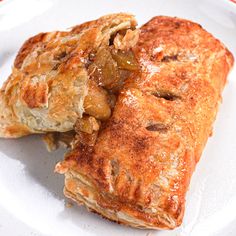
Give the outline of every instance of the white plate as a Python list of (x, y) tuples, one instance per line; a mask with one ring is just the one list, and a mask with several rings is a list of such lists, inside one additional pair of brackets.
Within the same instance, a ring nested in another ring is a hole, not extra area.
[[(40, 236), (47, 235), (58, 236), (99, 235), (108, 236), (112, 235), (187, 236), (229, 236), (236, 235), (236, 91), (235, 69), (231, 74), (223, 95), (224, 101), (220, 109), (215, 125), (213, 137), (209, 139), (208, 144), (193, 176), (187, 198), (186, 211), (183, 223), (181, 227), (173, 231), (138, 230), (112, 223), (86, 211), (84, 207), (74, 206), (70, 208), (65, 207), (66, 200), (63, 195), (63, 176), (53, 173), (55, 163), (63, 157), (63, 149), (51, 154), (47, 152), (40, 138), (36, 136), (28, 137), (16, 140), (0, 140), (0, 236)], [(84, 1), (44, 0), (3, 0), (0, 4), (0, 73), (1, 83), (6, 79), (10, 72), (11, 65), (18, 49), (27, 38), (39, 32), (66, 28), (103, 15), (114, 12), (130, 12), (136, 15), (140, 25), (156, 15), (166, 15), (182, 17), (196, 21), (224, 42), (236, 57), (236, 4), (225, 0), (197, 0), (163, 0), (127, 1), (88, 0)]]

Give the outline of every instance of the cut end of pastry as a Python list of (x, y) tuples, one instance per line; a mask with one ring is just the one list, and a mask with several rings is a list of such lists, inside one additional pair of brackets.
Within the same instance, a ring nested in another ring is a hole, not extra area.
[[(122, 13), (105, 16), (93, 21), (87, 22), (74, 27), (69, 31), (64, 32), (60, 31), (45, 33), (41, 33), (28, 39), (21, 48), (16, 58), (12, 72), (2, 91), (2, 97), (7, 99), (7, 105), (1, 105), (0, 113), (4, 112), (4, 106), (9, 111), (5, 121), (1, 121), (0, 133), (2, 137), (20, 137), (31, 133), (62, 132), (67, 132), (73, 130), (77, 119), (83, 118), (84, 114), (95, 118), (95, 119), (103, 121), (109, 118), (115, 102), (115, 95), (122, 85), (124, 81), (129, 75), (130, 71), (137, 69), (137, 65), (132, 54), (132, 47), (137, 43), (138, 39), (139, 31), (135, 29), (137, 23), (133, 15)], [(49, 144), (48, 149), (54, 149), (58, 147), (57, 141), (53, 140), (59, 138), (50, 134), (44, 138)]]
[[(125, 81), (133, 71), (138, 71), (139, 67), (132, 51), (132, 49), (138, 41), (139, 34), (139, 30), (135, 28), (136, 22), (131, 15), (123, 14), (115, 14), (103, 17), (97, 20), (95, 25), (93, 21), (84, 24), (90, 29), (96, 29), (97, 25), (104, 25), (104, 35), (105, 37), (99, 40), (100, 45), (91, 50), (87, 57), (86, 65), (86, 69), (88, 77), (87, 84), (87, 94), (84, 99), (83, 106), (84, 111), (81, 117), (78, 118), (73, 128), (75, 132), (70, 131), (71, 138), (70, 142), (66, 142), (66, 147), (74, 147), (78, 141), (79, 142), (92, 146), (93, 146), (96, 141), (97, 135), (103, 123), (110, 118), (116, 102), (117, 96)], [(48, 150), (54, 150), (59, 147), (59, 143), (63, 144), (65, 140), (62, 140), (68, 132), (64, 133), (56, 133), (51, 132), (44, 136), (44, 141), (46, 142)], [(73, 32), (84, 32), (85, 36), (88, 32), (83, 24), (72, 29)]]
[(3, 96), (3, 91), (0, 91), (0, 138), (16, 138), (28, 135), (31, 133), (30, 129), (25, 125), (19, 122), (12, 111), (7, 104), (7, 99), (6, 101), (4, 94)]

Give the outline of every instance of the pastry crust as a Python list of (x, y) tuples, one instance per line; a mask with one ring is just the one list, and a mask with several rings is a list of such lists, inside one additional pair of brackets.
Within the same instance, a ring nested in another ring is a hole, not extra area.
[(111, 118), (100, 132), (95, 145), (90, 146), (79, 143), (71, 152), (66, 155), (65, 160), (56, 166), (56, 171), (65, 174), (65, 195), (92, 210), (111, 220), (135, 227), (161, 229), (172, 229), (180, 225), (183, 219), (185, 204), (185, 197), (194, 168), (200, 157), (208, 138), (212, 131), (212, 127), (221, 98), (221, 93), (226, 81), (228, 73), (233, 64), (233, 56), (222, 43), (207, 32), (199, 25), (190, 21), (177, 18), (160, 16), (155, 17), (142, 27), (138, 44), (134, 47), (134, 52), (141, 66), (141, 74), (134, 74), (129, 78), (120, 94)]
[(83, 103), (88, 91), (87, 81), (89, 76), (86, 67), (89, 60), (89, 53), (101, 46), (109, 44), (109, 39), (120, 30), (125, 30), (134, 28), (136, 24), (134, 17), (128, 14), (121, 13), (119, 14), (113, 14), (102, 17), (97, 20), (85, 23), (74, 27), (68, 32), (59, 32), (41, 33), (27, 40), (20, 50), (15, 60), (11, 75), (1, 90), (0, 101), (0, 113), (2, 114), (0, 124), (0, 137), (18, 137), (33, 133), (41, 133), (53, 131), (64, 132), (72, 130), (77, 118), (81, 118), (84, 111)]

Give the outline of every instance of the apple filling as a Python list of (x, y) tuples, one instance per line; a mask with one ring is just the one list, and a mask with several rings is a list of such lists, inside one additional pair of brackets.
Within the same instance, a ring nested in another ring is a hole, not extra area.
[(73, 147), (80, 143), (91, 146), (95, 144), (98, 133), (101, 126), (111, 115), (116, 102), (117, 95), (123, 86), (125, 81), (130, 75), (131, 73), (139, 70), (138, 64), (132, 51), (132, 47), (136, 44), (138, 37), (138, 30), (128, 30), (119, 32), (115, 36), (110, 39), (109, 45), (101, 45), (97, 51), (93, 51), (89, 54), (86, 66), (89, 78), (88, 79), (88, 93), (84, 100), (84, 114), (82, 118), (78, 118), (73, 131), (61, 133), (49, 133), (45, 135), (44, 140), (46, 143), (49, 150), (54, 150), (61, 144), (67, 147)]
[(96, 54), (90, 59), (92, 63), (88, 66), (88, 70), (90, 77), (88, 84), (88, 94), (85, 98), (84, 103), (84, 107), (85, 113), (83, 118), (77, 120), (75, 126), (75, 130), (76, 134), (73, 145), (77, 145), (79, 143), (86, 145), (92, 146), (95, 144), (98, 133), (102, 123), (110, 117), (116, 101), (116, 98), (120, 90), (123, 86), (124, 82), (130, 75), (134, 71), (138, 71), (138, 65), (133, 54), (131, 50), (124, 51), (115, 49), (114, 46), (100, 48)]

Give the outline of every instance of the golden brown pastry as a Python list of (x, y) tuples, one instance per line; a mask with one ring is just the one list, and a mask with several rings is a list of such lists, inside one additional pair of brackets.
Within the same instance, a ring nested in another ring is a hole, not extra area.
[[(85, 23), (77, 26), (66, 32), (59, 32), (41, 33), (33, 37), (26, 41), (20, 50), (15, 60), (12, 72), (2, 89), (0, 95), (0, 112), (1, 116), (0, 125), (0, 137), (18, 137), (33, 133), (41, 133), (53, 131), (64, 132), (72, 130), (77, 119), (82, 118), (83, 112), (100, 120), (108, 119), (111, 113), (110, 96), (106, 89), (113, 90), (119, 86), (127, 75), (123, 71), (127, 72), (131, 68), (124, 68), (128, 63), (118, 68), (120, 51), (125, 52), (125, 56), (130, 54), (129, 50), (137, 41), (139, 31), (135, 30), (136, 22), (132, 15), (120, 13), (104, 16), (97, 20)], [(97, 73), (96, 79), (87, 81), (89, 77)]]
[[(155, 17), (141, 28), (141, 33), (138, 43), (134, 48), (134, 53), (141, 67), (141, 73), (134, 73), (126, 82), (124, 87), (119, 94), (112, 116), (109, 121), (104, 123), (96, 136), (91, 142), (87, 140), (87, 136), (78, 135), (73, 150), (66, 155), (65, 160), (56, 166), (56, 171), (65, 174), (65, 186), (64, 191), (66, 196), (111, 220), (135, 227), (161, 229), (173, 229), (181, 224), (183, 217), (185, 205), (185, 197), (194, 168), (199, 159), (208, 138), (212, 131), (212, 126), (221, 98), (221, 93), (226, 81), (228, 73), (233, 64), (233, 56), (220, 41), (216, 39), (199, 25), (190, 21), (169, 17)], [(84, 129), (84, 134), (92, 134), (92, 129)], [(78, 128), (81, 132), (81, 123)], [(90, 128), (97, 125), (89, 125)]]

